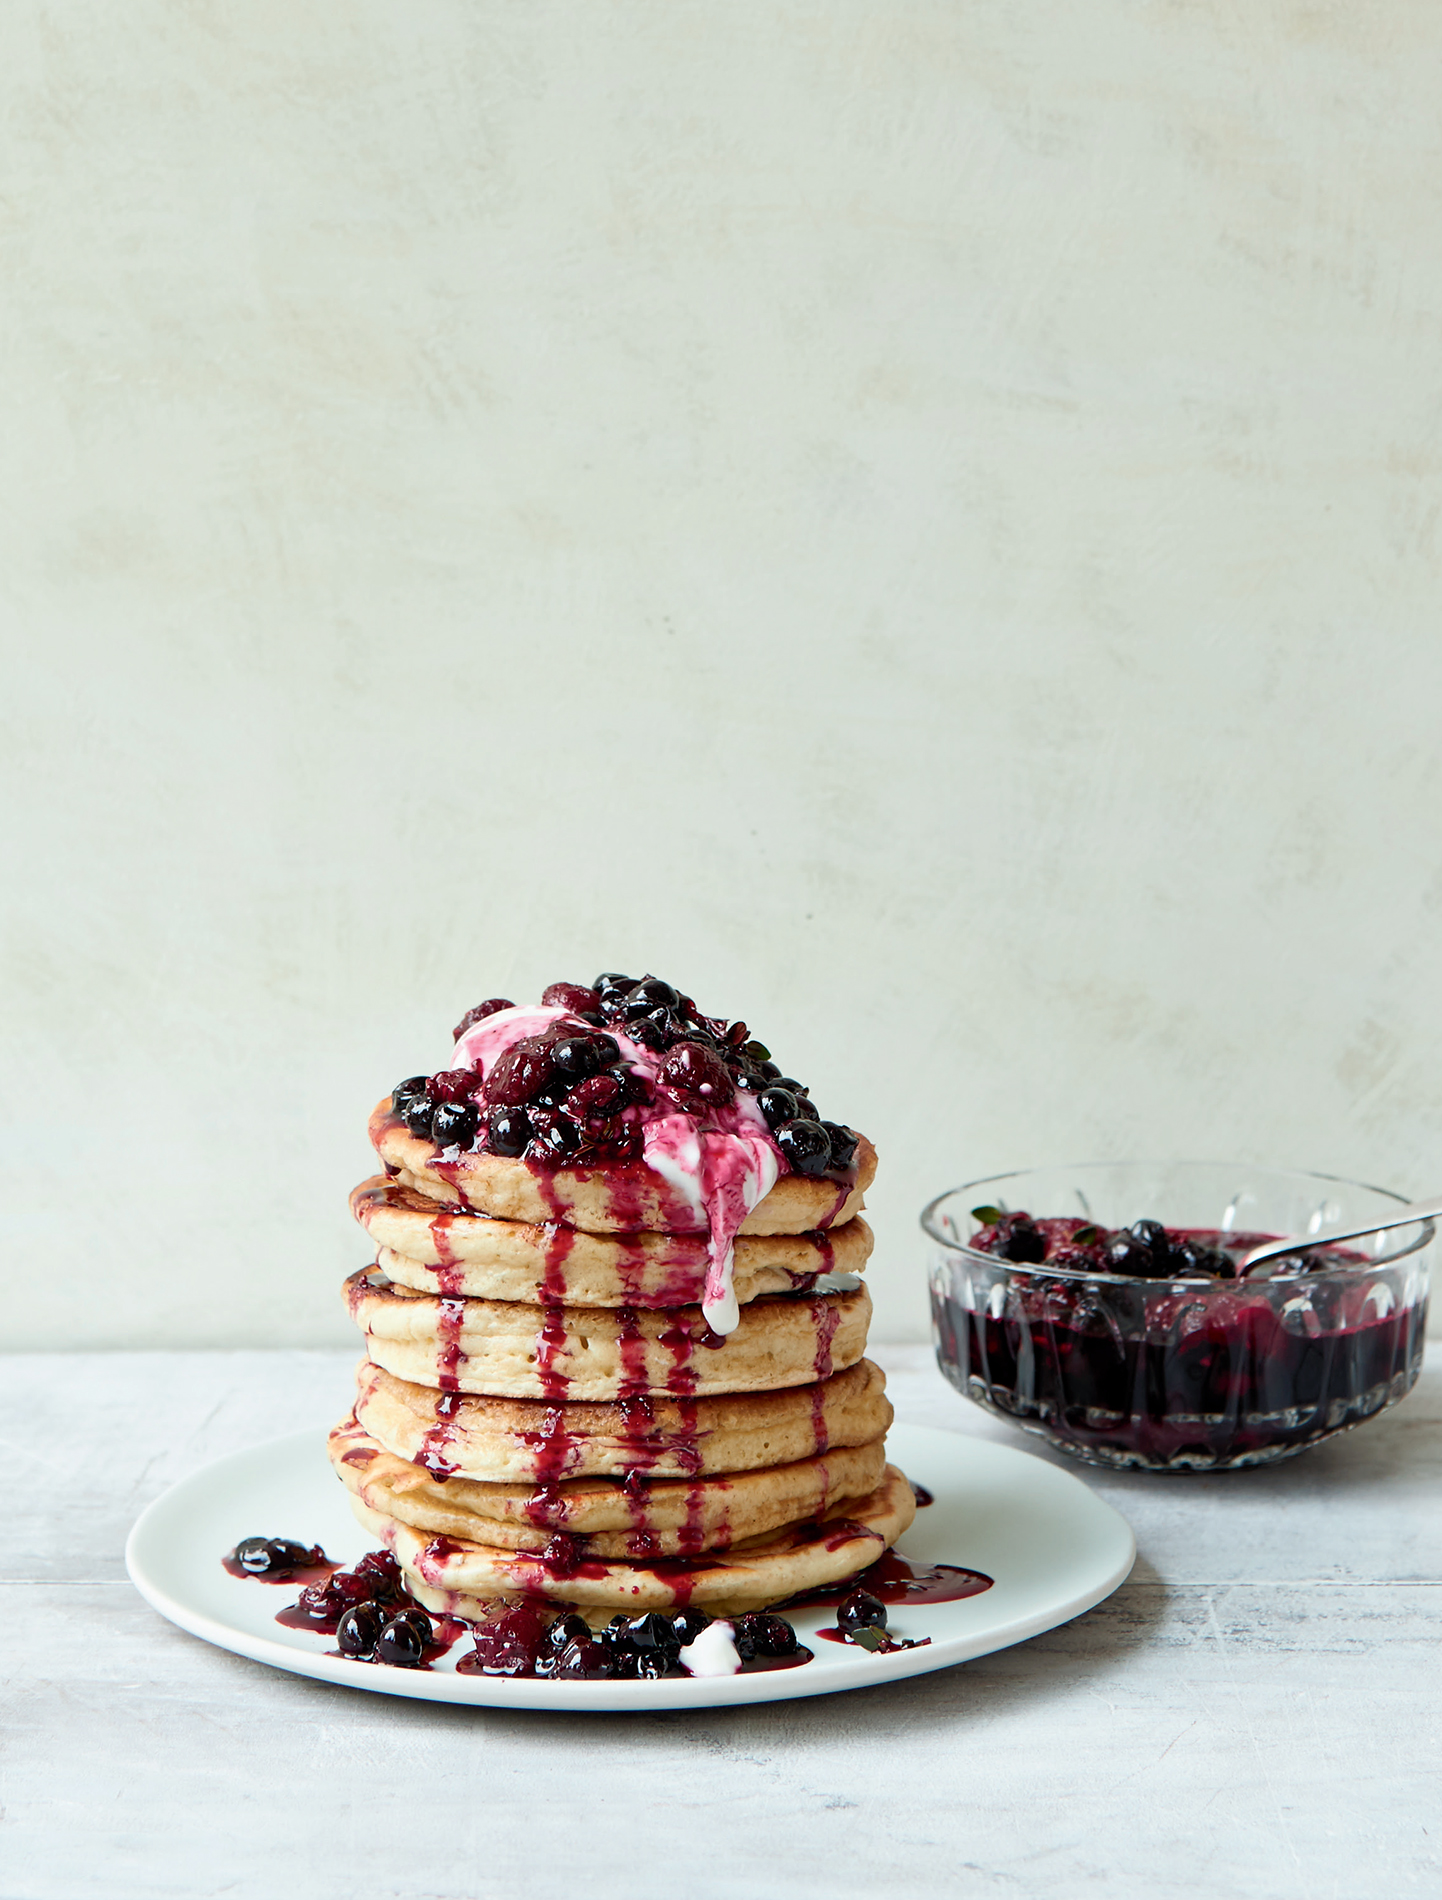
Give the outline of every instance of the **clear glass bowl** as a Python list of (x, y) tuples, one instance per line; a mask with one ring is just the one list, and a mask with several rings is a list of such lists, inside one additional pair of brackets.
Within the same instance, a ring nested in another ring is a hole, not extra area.
[(930, 1281), (936, 1354), (947, 1379), (974, 1401), (1089, 1464), (1176, 1472), (1238, 1468), (1282, 1459), (1381, 1412), (1405, 1396), (1417, 1379), (1423, 1357), (1433, 1225), (1423, 1222), (1346, 1244), (1344, 1261), (1311, 1271), (1288, 1259), (1243, 1280), (1160, 1280), (1012, 1262), (972, 1248), (977, 1206), (1047, 1217), (1073, 1216), (1113, 1230), (1150, 1217), (1169, 1227), (1224, 1235), (1325, 1237), (1403, 1203), (1403, 1196), (1329, 1177), (1231, 1163), (1086, 1163), (983, 1178), (936, 1198), (921, 1221), (935, 1248)]

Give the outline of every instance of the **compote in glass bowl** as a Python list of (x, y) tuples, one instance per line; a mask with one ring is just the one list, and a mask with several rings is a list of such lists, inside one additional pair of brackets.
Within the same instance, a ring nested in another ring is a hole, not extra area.
[[(933, 1327), (939, 1364), (952, 1384), (980, 1404), (1091, 1464), (1168, 1471), (1215, 1470), (1275, 1462), (1371, 1417), (1406, 1396), (1422, 1366), (1433, 1226), (1426, 1221), (1329, 1248), (1325, 1237), (1405, 1205), (1401, 1195), (1323, 1176), (1227, 1163), (1089, 1163), (989, 1177), (942, 1195), (925, 1209), (921, 1223), (935, 1245), (931, 1277)], [(1316, 1248), (1237, 1276), (1246, 1249), (1281, 1235), (1316, 1236)]]

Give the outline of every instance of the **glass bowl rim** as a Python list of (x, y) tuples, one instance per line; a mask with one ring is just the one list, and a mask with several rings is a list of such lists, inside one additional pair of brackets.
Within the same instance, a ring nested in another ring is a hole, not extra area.
[(1254, 1280), (1218, 1280), (1205, 1275), (1196, 1278), (1135, 1276), (1039, 1263), (1006, 1261), (938, 1231), (933, 1218), (942, 1202), (975, 1189), (1043, 1172), (1096, 1171), (1107, 1168), (1233, 1168), (1363, 1190), (1405, 1207), (1408, 1198), (1394, 1191), (1342, 1176), (1310, 1170), (1191, 1157), (1133, 1158), (1038, 1165), (984, 1176), (943, 1191), (925, 1204), (919, 1218), (924, 1234), (947, 1253), (992, 1268), (1002, 1267), (1016, 1273), (1061, 1279), (1091, 1281), (1107, 1286), (1135, 1286), (1159, 1291), (1166, 1287), (1208, 1288), (1221, 1295), (1247, 1285), (1260, 1287), (1280, 1277), (1316, 1280), (1324, 1277), (1358, 1275), (1393, 1265), (1428, 1245), (1436, 1235), (1436, 1227), (1431, 1220), (1421, 1219), (1419, 1236), (1390, 1254), (1357, 1265), (1328, 1267), (1323, 1274), (1272, 1275)]

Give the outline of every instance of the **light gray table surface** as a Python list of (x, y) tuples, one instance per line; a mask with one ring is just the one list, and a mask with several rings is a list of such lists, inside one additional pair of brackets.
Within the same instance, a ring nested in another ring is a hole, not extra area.
[[(4, 1545), (0, 1557), (0, 1894), (7, 1900), (108, 1896), (491, 1897), (868, 1895), (1337, 1898), (1442, 1893), (1438, 1608), (1442, 1606), (1442, 1366), (1393, 1413), (1281, 1467), (1202, 1479), (1110, 1475), (1071, 1465), (1133, 1523), (1141, 1553), (1133, 1576), (1107, 1603), (1059, 1630), (992, 1656), (891, 1687), (765, 1706), (632, 1717), (498, 1713), (361, 1694), (272, 1671), (187, 1637), (150, 1610), (124, 1578), (123, 1539), (138, 1510), (175, 1480), (233, 1449), (334, 1418), (345, 1408), (353, 1354), (289, 1352), (0, 1356)], [(874, 1346), (902, 1420), (1044, 1449), (983, 1415), (944, 1385), (923, 1346)]]

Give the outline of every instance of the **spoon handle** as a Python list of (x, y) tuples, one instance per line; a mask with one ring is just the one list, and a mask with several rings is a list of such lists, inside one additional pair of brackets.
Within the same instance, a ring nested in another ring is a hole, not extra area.
[(1251, 1250), (1240, 1263), (1239, 1274), (1246, 1275), (1255, 1265), (1292, 1254), (1304, 1252), (1418, 1222), (1442, 1217), (1442, 1196), (1400, 1207), (1385, 1217), (1349, 1228), (1303, 1238), (1292, 1237), (1265, 1243)]

